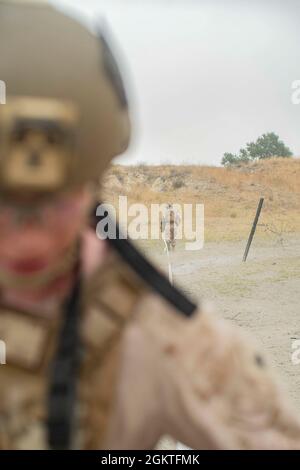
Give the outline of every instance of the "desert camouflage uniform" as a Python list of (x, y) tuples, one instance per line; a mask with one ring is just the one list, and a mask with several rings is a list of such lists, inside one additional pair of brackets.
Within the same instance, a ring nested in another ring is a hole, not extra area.
[[(46, 312), (18, 311), (11, 305), (4, 304), (0, 293), (0, 336), (7, 344), (7, 364), (0, 366), (0, 449), (43, 449), (56, 446), (49, 439), (49, 430), (53, 424), (51, 398), (62, 396), (62, 401), (56, 399), (56, 417), (65, 416), (72, 418), (73, 439), (63, 447), (86, 449), (152, 449), (162, 435), (168, 435), (192, 448), (209, 449), (300, 448), (300, 421), (287, 402), (262, 355), (242, 333), (187, 299), (174, 288), (126, 241), (100, 242), (88, 228), (82, 234), (76, 257), (80, 270), (81, 283), (78, 327), (81, 352), (77, 376), (78, 392), (75, 400), (63, 400), (69, 377), (64, 368), (53, 369), (59, 349), (68, 340), (62, 333), (67, 310), (72, 313), (72, 308), (61, 305), (50, 316)], [(67, 189), (98, 177), (112, 157), (126, 148), (129, 133), (127, 107), (120, 78), (103, 37), (98, 40), (82, 26), (47, 6), (0, 1), (0, 77), (6, 81), (10, 94), (7, 105), (0, 107), (0, 191), (19, 189), (56, 191), (58, 183)], [(53, 150), (46, 137), (55, 128), (63, 139)], [(54, 369), (59, 377), (57, 395), (51, 393)], [(77, 131), (75, 143), (80, 154), (72, 154), (70, 140), (76, 127)], [(107, 243), (107, 252), (103, 261), (101, 243)], [(81, 122), (77, 125), (77, 111), (81, 111)], [(64, 405), (71, 405), (69, 412), (65, 415)], [(64, 434), (64, 428), (58, 427), (58, 434)], [(23, 130), (30, 134), (23, 140)]]
[(173, 206), (169, 204), (162, 218), (161, 223), (161, 229), (163, 237), (166, 243), (169, 251), (170, 249), (174, 250), (176, 245), (176, 241), (177, 229), (180, 223), (180, 217), (178, 213), (174, 210)]
[[(277, 385), (261, 354), (241, 332), (210, 314), (199, 309), (191, 318), (184, 318), (176, 308), (152, 290), (112, 251), (108, 252), (105, 264), (98, 270), (96, 257), (99, 241), (91, 234), (87, 234), (86, 242), (93, 257), (93, 265), (85, 269), (86, 276), (81, 333), (84, 350), (80, 373), (76, 431), (73, 444), (74, 448), (152, 449), (162, 435), (169, 435), (191, 447), (199, 449), (213, 449), (300, 448), (300, 422), (286, 403), (286, 398)], [(5, 449), (47, 449), (46, 431), (48, 367), (54, 352), (60, 323), (59, 313), (50, 319), (25, 312), (21, 313), (1, 307), (1, 336), (7, 341), (8, 363), (0, 368), (0, 448)]]

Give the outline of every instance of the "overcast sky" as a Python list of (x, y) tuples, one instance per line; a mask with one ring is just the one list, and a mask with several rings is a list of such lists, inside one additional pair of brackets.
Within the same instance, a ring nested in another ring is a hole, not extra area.
[(292, 82), (300, 78), (300, 0), (294, 0), (78, 0), (56, 0), (61, 3), (75, 7), (90, 20), (101, 17), (106, 19), (124, 56), (132, 104), (134, 136), (131, 148), (120, 161), (126, 163), (146, 162), (150, 164), (163, 163), (190, 163), (219, 164), (224, 152), (236, 152), (248, 142), (255, 139), (263, 133), (273, 131), (289, 146), (295, 155), (300, 156), (300, 105), (291, 104)]

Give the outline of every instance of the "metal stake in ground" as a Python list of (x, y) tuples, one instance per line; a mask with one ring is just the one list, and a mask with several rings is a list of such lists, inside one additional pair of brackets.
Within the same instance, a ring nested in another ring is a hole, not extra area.
[(254, 220), (250, 234), (248, 240), (244, 254), (243, 258), (243, 262), (247, 262), (246, 261), (251, 244), (256, 230), (256, 228), (259, 218), (263, 204), (264, 200), (264, 198), (261, 198), (259, 202)]
[(170, 258), (170, 254), (168, 244), (165, 239), (164, 239), (166, 254), (167, 252), (168, 264), (168, 275), (170, 283), (173, 285), (173, 279), (172, 268)]

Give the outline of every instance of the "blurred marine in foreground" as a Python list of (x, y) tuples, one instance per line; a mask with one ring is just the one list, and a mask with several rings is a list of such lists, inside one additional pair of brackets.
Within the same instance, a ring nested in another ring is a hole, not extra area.
[(193, 448), (208, 449), (300, 448), (300, 422), (277, 385), (261, 353), (239, 331), (194, 304), (177, 290), (144, 259), (126, 239), (100, 240), (89, 226), (89, 216), (95, 201), (95, 186), (110, 160), (128, 146), (130, 132), (127, 101), (117, 65), (103, 36), (94, 34), (77, 22), (43, 3), (30, 5), (26, 2), (0, 1), (0, 79), (6, 83), (7, 95), (6, 104), (0, 105), (0, 339), (6, 346), (6, 364), (0, 365), (0, 449), (62, 449), (66, 448), (149, 449), (154, 447), (161, 436), (167, 434)]

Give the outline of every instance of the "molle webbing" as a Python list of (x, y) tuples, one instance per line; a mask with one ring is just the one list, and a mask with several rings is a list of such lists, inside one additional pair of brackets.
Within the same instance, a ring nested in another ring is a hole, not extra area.
[(48, 442), (51, 449), (69, 449), (71, 443), (77, 387), (80, 359), (79, 319), (80, 319), (80, 289), (81, 283), (79, 277), (65, 308), (65, 316), (60, 335), (56, 354), (52, 364), (48, 404)]

